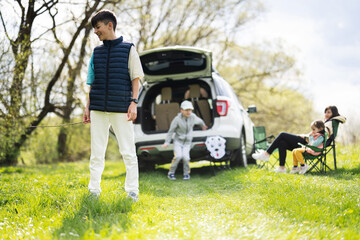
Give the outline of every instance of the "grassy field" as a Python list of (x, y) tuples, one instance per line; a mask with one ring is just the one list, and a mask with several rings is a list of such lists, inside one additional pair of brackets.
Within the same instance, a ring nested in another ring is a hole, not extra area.
[(360, 150), (358, 146), (338, 148), (338, 170), (329, 172), (325, 175), (315, 174), (299, 175), (279, 174), (254, 166), (218, 172), (216, 176), (212, 175), (209, 167), (193, 168), (191, 181), (183, 181), (179, 172), (177, 181), (169, 181), (166, 177), (167, 170), (163, 168), (150, 172), (140, 173), (140, 201), (136, 203), (127, 202), (123, 188), (125, 177), (123, 162), (107, 162), (103, 176), (101, 197), (97, 200), (87, 197), (88, 171), (88, 162), (17, 168), (11, 167), (0, 169), (0, 239), (7, 239), (360, 239)]

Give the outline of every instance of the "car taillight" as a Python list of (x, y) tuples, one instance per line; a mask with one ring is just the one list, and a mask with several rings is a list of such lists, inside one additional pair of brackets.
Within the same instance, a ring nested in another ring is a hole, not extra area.
[(226, 116), (228, 111), (229, 106), (229, 102), (226, 100), (218, 100), (216, 101), (217, 111), (220, 116)]
[(151, 150), (156, 148), (154, 147), (142, 147), (144, 148), (140, 148), (141, 151), (146, 150)]

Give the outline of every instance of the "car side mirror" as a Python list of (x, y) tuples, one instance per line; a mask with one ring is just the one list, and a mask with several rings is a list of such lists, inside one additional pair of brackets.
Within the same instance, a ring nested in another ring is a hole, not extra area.
[(256, 113), (257, 111), (257, 109), (255, 105), (251, 105), (249, 106), (248, 107), (247, 111), (250, 115), (252, 113)]

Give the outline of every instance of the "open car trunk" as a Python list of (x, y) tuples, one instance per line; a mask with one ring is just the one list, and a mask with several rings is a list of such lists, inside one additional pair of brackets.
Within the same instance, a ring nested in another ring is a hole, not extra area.
[[(143, 132), (149, 134), (163, 132), (167, 132), (173, 119), (180, 111), (180, 105), (182, 101), (186, 99), (192, 102), (194, 107), (194, 113), (199, 117), (203, 119), (205, 123), (210, 129), (213, 124), (214, 118), (214, 108), (211, 94), (211, 90), (209, 86), (206, 82), (199, 79), (192, 79), (190, 80), (181, 80), (166, 82), (159, 84), (154, 84), (146, 91), (143, 102), (141, 109), (140, 120)], [(193, 129), (201, 129), (198, 125)]]
[(145, 81), (149, 83), (160, 82), (170, 80), (177, 80), (181, 81), (185, 79), (193, 79), (203, 77), (212, 77), (212, 63), (211, 52), (203, 49), (180, 46), (175, 46), (173, 47), (166, 47), (145, 51), (139, 54), (145, 76)]
[(207, 126), (212, 127), (214, 116), (213, 98), (210, 87), (204, 79), (212, 79), (212, 65), (211, 52), (203, 49), (185, 46), (173, 46), (171, 47), (164, 47), (150, 50), (140, 53), (140, 58), (145, 75), (144, 79), (147, 85), (145, 96), (141, 96), (143, 99), (141, 109), (141, 123), (143, 132), (148, 133), (166, 132), (169, 128), (170, 124), (173, 119), (180, 111), (180, 105), (183, 100), (188, 100), (192, 102), (194, 107), (194, 112), (198, 117), (202, 118)]

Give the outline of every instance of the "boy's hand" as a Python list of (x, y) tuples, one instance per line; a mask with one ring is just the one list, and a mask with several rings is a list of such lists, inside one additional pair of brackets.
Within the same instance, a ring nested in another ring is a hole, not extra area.
[(84, 111), (83, 118), (83, 123), (84, 123), (86, 124), (91, 122), (90, 117), (90, 111), (88, 107), (86, 107)]
[(133, 102), (132, 101), (128, 109), (127, 118), (128, 121), (135, 121), (137, 117), (137, 104), (136, 104)]
[(167, 144), (163, 144), (162, 147), (163, 148), (167, 148), (169, 146)]
[(202, 128), (202, 130), (207, 130), (208, 128), (205, 124)]

